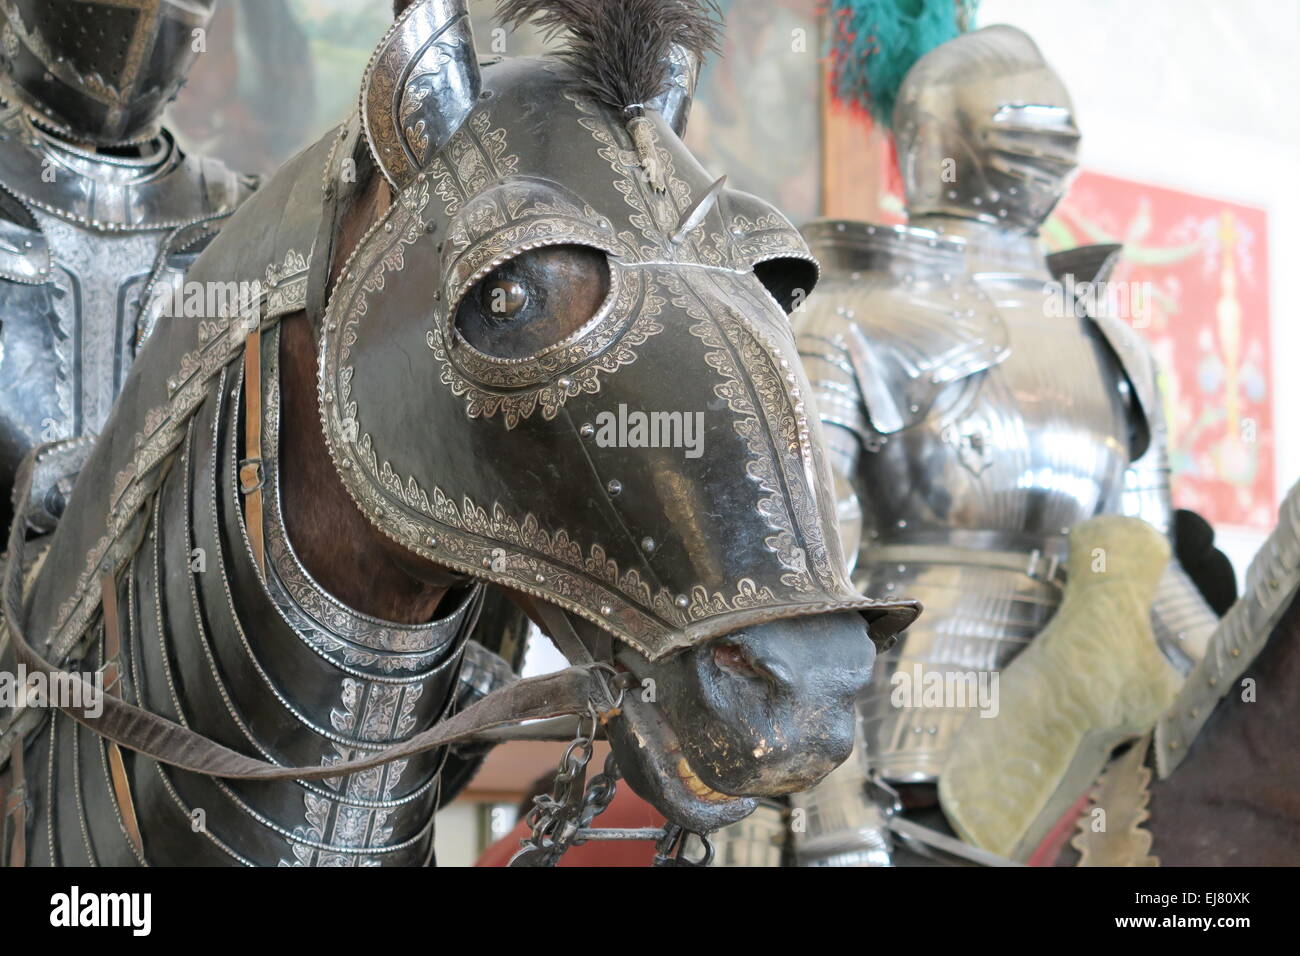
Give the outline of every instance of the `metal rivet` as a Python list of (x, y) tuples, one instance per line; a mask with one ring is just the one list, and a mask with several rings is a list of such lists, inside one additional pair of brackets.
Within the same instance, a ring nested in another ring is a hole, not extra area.
[(544, 575), (539, 572), (535, 577), (535, 582), (540, 585), (545, 583), (546, 579)]
[(600, 613), (604, 616), (610, 616), (613, 612), (612, 606), (606, 605), (602, 605), (600, 609)]
[(427, 543), (428, 547), (436, 549), (439, 545), (439, 540), (435, 537), (431, 536), (427, 538)]
[(675, 600), (675, 605), (680, 609), (685, 610), (689, 605), (689, 599), (684, 595), (679, 595)]
[(652, 553), (657, 549), (657, 544), (653, 538), (649, 537), (644, 537), (641, 542), (641, 546), (642, 550), (648, 553)]
[(593, 425), (589, 423), (582, 425), (579, 431), (582, 438), (589, 438), (593, 437), (595, 433), (595, 429)]
[(610, 481), (607, 485), (607, 491), (612, 496), (616, 496), (622, 492), (622, 483), (616, 479)]

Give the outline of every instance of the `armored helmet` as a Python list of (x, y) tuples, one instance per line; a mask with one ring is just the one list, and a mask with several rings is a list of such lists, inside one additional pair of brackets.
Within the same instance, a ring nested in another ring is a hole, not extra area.
[(1076, 167), (1080, 135), (1067, 89), (1029, 36), (1017, 28), (1000, 24), (954, 38), (929, 51), (907, 72), (894, 107), (892, 120), (910, 217), (938, 214), (983, 221), (1034, 234), (1066, 191)]
[(183, 86), (189, 70), (203, 46), (201, 32), (210, 22), (217, 0), (0, 0), (0, 67), (8, 96), (12, 96), (50, 125), (66, 135), (102, 146), (139, 142), (154, 134), (162, 112)]

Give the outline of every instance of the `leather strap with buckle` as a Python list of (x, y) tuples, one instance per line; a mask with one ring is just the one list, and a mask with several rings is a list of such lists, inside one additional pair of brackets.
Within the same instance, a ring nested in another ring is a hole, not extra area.
[(265, 482), (262, 453), (262, 396), (261, 329), (258, 325), (247, 336), (244, 353), (245, 433), (245, 456), (239, 466), (239, 479), (245, 505), (245, 522), (251, 548), (260, 572), (265, 578), (265, 548), (263, 518), (263, 490)]
[[(104, 624), (103, 664), (101, 671), (103, 678), (103, 691), (104, 695), (121, 696), (115, 693), (121, 679), (121, 637), (115, 577), (106, 573), (101, 579), (101, 590)], [(140, 859), (144, 859), (143, 840), (121, 748), (115, 741), (107, 740), (106, 745), (111, 782), (124, 831)]]

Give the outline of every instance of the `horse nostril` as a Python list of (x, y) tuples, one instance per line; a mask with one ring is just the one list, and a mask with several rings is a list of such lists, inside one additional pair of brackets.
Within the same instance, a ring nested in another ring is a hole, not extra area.
[(755, 663), (743, 647), (733, 643), (721, 643), (714, 647), (713, 656), (715, 664), (724, 672), (736, 677), (773, 681), (774, 677), (768, 670)]

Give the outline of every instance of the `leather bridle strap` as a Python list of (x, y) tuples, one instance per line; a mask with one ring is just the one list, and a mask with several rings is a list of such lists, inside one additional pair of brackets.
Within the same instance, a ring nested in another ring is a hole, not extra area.
[(263, 488), (265, 483), (262, 453), (262, 385), (261, 362), (261, 330), (259, 325), (250, 332), (245, 342), (244, 355), (245, 434), (244, 457), (239, 466), (240, 490), (244, 496), (245, 520), (250, 546), (260, 573), (265, 579), (265, 553), (263, 511)]
[(537, 602), (533, 607), (546, 626), (546, 631), (571, 664), (589, 667), (599, 690), (591, 699), (602, 724), (620, 712), (622, 692), (616, 692), (609, 679), (618, 675), (613, 663), (612, 637), (606, 632), (600, 631), (594, 651), (579, 635), (566, 611), (547, 602)]
[[(101, 671), (103, 678), (103, 695), (114, 697), (121, 680), (121, 636), (116, 581), (112, 574), (104, 574), (101, 579), (101, 597), (104, 625), (103, 663)], [(119, 744), (110, 740), (105, 742), (111, 783), (121, 822), (126, 835), (141, 860), (144, 856), (143, 840), (123, 756)]]
[[(498, 690), (416, 736), (368, 756), (322, 766), (285, 767), (244, 755), (167, 719), (107, 694), (98, 700), (93, 688), (84, 686), (81, 705), (63, 704), (59, 709), (96, 734), (133, 751), (176, 768), (225, 779), (256, 780), (319, 780), (345, 776), (456, 743), (469, 741), (482, 732), (533, 719), (588, 713), (594, 696), (603, 692), (592, 664), (519, 681)], [(16, 655), (30, 669), (64, 681), (83, 681), (81, 676), (60, 671), (35, 652), (11, 617), (9, 622)], [(6, 590), (6, 614), (18, 610)], [(98, 701), (103, 711), (92, 715)]]

